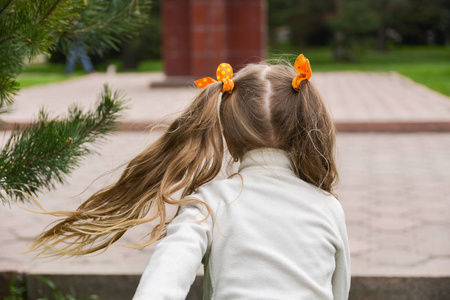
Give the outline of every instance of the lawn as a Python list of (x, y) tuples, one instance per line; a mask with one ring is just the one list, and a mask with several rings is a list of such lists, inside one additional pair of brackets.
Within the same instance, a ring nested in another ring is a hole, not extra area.
[[(82, 69), (79, 65), (74, 73), (69, 75), (65, 74), (65, 65), (61, 63), (54, 64), (46, 63), (40, 63), (36, 64), (33, 64), (26, 66), (23, 73), (18, 76), (18, 81), (21, 88), (37, 85), (63, 81), (73, 78), (85, 75)], [(132, 72), (142, 72), (163, 71), (163, 65), (161, 60), (149, 60), (140, 62), (137, 69)], [(123, 72), (120, 61), (113, 61), (109, 64), (114, 64), (119, 72)], [(108, 66), (104, 65), (99, 65), (95, 67), (97, 72), (105, 72)]]
[[(360, 56), (357, 63), (335, 62), (330, 48), (307, 48), (295, 53), (303, 53), (310, 61), (313, 71), (375, 71), (380, 72), (391, 71), (395, 71), (445, 95), (450, 96), (450, 47), (442, 46), (410, 46), (406, 47), (399, 47), (384, 53), (373, 51), (367, 51)], [(270, 58), (284, 57), (284, 51), (272, 48)], [(291, 49), (288, 53), (294, 53)], [(291, 57), (292, 61), (296, 57)]]
[(18, 76), (17, 80), (19, 83), (21, 88), (37, 85), (43, 84), (63, 81), (72, 78), (80, 76), (84, 74), (81, 70), (76, 70), (75, 74), (68, 75), (64, 73), (65, 67), (63, 64), (40, 63), (26, 66), (23, 73)]
[[(391, 71), (395, 71), (445, 95), (450, 96), (450, 47), (442, 46), (407, 46), (403, 47), (397, 47), (387, 52), (383, 53), (372, 51), (367, 51), (361, 54), (357, 63), (335, 62), (333, 58), (331, 49), (327, 48), (307, 48), (299, 50), (293, 49), (284, 49), (280, 50), (275, 47), (270, 47), (269, 51), (270, 53), (269, 58), (274, 58), (285, 57), (293, 61), (298, 53), (303, 53), (311, 62), (313, 71), (322, 71), (326, 72), (335, 71), (375, 71), (380, 72)], [(18, 80), (22, 87), (66, 80), (74, 77), (81, 76), (84, 74), (79, 66), (74, 75), (64, 75), (64, 64), (38, 64), (28, 66), (23, 73), (19, 76)], [(153, 60), (151, 61), (142, 61), (134, 72), (140, 72), (163, 71), (163, 65), (161, 60)], [(111, 62), (116, 65), (119, 72), (121, 72), (121, 64), (117, 61)], [(107, 66), (97, 66), (97, 71), (104, 72)]]

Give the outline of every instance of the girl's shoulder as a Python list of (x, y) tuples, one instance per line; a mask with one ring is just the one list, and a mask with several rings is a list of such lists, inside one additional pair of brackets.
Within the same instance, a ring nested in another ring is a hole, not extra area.
[(330, 195), (326, 197), (326, 200), (330, 208), (334, 213), (337, 217), (342, 218), (342, 219), (345, 218), (344, 213), (343, 207), (340, 201), (332, 195)]
[(341, 203), (337, 198), (330, 194), (325, 197), (325, 203), (326, 203), (333, 220), (341, 232), (345, 232), (346, 231), (345, 227), (345, 215), (343, 207)]
[(243, 188), (243, 180), (239, 174), (235, 174), (227, 178), (214, 180), (202, 185), (192, 194), (188, 197), (193, 197), (198, 199), (207, 204), (214, 210), (223, 203), (228, 201), (226, 200), (235, 195), (239, 195)]

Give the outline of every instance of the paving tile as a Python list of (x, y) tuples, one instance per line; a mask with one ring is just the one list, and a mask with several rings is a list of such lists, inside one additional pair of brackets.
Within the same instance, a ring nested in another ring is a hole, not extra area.
[(433, 256), (447, 256), (447, 258), (450, 258), (450, 228), (445, 224), (436, 224), (434, 225), (422, 225), (416, 234), (418, 240), (417, 247), (417, 251), (423, 253)]
[(354, 224), (358, 225), (366, 223), (370, 213), (369, 213), (362, 209), (352, 209), (347, 207), (349, 206), (345, 206), (345, 210), (346, 220), (347, 224)]
[[(377, 202), (371, 207), (369, 207), (369, 209), (374, 215), (395, 218), (402, 217), (408, 214), (410, 209), (410, 208), (404, 205), (400, 204), (396, 202), (391, 203), (384, 201), (386, 202)], [(399, 198), (397, 195), (397, 199)]]
[(406, 218), (402, 218), (386, 216), (380, 216), (382, 217), (377, 217), (373, 219), (370, 225), (376, 230), (392, 232), (404, 232), (408, 230), (412, 229), (418, 226), (419, 224), (418, 220), (413, 220)]
[(448, 277), (448, 271), (450, 268), (450, 258), (448, 255), (445, 257), (437, 257), (431, 258), (427, 261), (420, 265), (411, 268), (415, 274), (418, 270), (423, 276), (438, 277)]
[[(425, 241), (423, 241), (418, 244), (416, 248), (418, 253), (420, 253), (428, 255), (434, 257), (440, 257), (449, 256), (450, 250), (450, 243), (448, 242), (443, 241), (438, 244), (432, 243), (428, 243)], [(445, 237), (442, 238), (445, 239)]]
[(414, 231), (408, 231), (404, 232), (397, 233), (393, 232), (378, 232), (371, 236), (371, 242), (376, 245), (380, 248), (387, 249), (398, 249), (408, 251), (412, 251), (416, 248), (417, 240), (415, 236)]
[(424, 209), (418, 210), (417, 217), (417, 218), (422, 221), (422, 224), (427, 225), (441, 225), (450, 227), (450, 215), (447, 209), (445, 210), (439, 210), (423, 208)]
[(401, 266), (408, 266), (422, 264), (426, 262), (431, 256), (425, 254), (415, 253), (413, 251), (409, 251), (401, 249), (384, 249), (378, 250), (369, 253), (369, 261), (373, 263), (378, 265)]
[(372, 251), (378, 247), (372, 243), (366, 241), (362, 239), (351, 239), (349, 242), (352, 257), (359, 256), (363, 254), (367, 254), (367, 253)]
[(347, 228), (348, 234), (350, 239), (368, 239), (371, 235), (373, 231), (371, 229), (366, 222), (347, 222)]
[[(441, 276), (450, 274), (450, 268), (431, 267), (430, 259), (441, 259), (445, 266), (446, 259), (450, 259), (450, 251), (446, 241), (450, 239), (450, 228), (445, 220), (450, 218), (449, 210), (450, 204), (448, 185), (450, 181), (450, 159), (448, 155), (450, 147), (450, 135), (444, 134), (340, 134), (337, 139), (340, 158), (340, 185), (337, 192), (347, 215), (350, 245), (355, 244), (356, 249), (352, 255), (357, 258), (352, 269), (356, 274), (368, 276), (386, 275), (399, 276), (429, 276), (435, 270)], [(365, 251), (364, 245), (375, 245), (372, 251)], [(362, 193), (363, 188), (369, 193)]]

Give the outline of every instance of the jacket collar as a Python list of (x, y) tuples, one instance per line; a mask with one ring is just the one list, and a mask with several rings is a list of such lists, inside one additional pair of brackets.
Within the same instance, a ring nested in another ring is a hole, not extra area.
[(247, 151), (241, 159), (239, 168), (239, 172), (246, 168), (258, 166), (261, 167), (277, 168), (281, 168), (285, 169), (292, 170), (291, 161), (290, 157), (286, 151), (280, 149), (270, 148), (261, 148)]

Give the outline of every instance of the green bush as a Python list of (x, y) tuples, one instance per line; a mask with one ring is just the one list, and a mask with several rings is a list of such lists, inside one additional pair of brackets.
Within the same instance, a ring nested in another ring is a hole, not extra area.
[(100, 298), (96, 295), (90, 295), (89, 297), (85, 297), (77, 298), (74, 292), (68, 293), (70, 294), (65, 294), (58, 289), (54, 283), (50, 280), (40, 276), (40, 280), (46, 284), (52, 291), (52, 293), (50, 297), (39, 298), (38, 300), (100, 300)]
[[(60, 291), (52, 281), (44, 277), (38, 277), (43, 283), (51, 289), (51, 295), (36, 300), (101, 300), (97, 295), (91, 295), (87, 297), (76, 297), (75, 292), (68, 293), (64, 293)], [(13, 278), (10, 282), (10, 292), (8, 296), (3, 298), (3, 300), (23, 300), (27, 299), (26, 297), (26, 293), (25, 280), (18, 278)]]
[(10, 282), (9, 290), (9, 294), (8, 296), (3, 298), (3, 300), (24, 300), (26, 290), (24, 280), (21, 279), (14, 276)]

